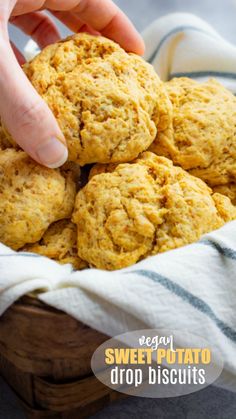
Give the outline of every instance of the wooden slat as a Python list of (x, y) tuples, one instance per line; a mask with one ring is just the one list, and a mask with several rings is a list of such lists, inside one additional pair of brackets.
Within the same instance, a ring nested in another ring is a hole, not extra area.
[(0, 374), (17, 395), (21, 397), (29, 406), (34, 407), (35, 404), (33, 390), (33, 384), (32, 375), (21, 371), (18, 369), (2, 356), (0, 354)]
[(107, 406), (110, 402), (109, 396), (105, 396), (99, 400), (97, 400), (85, 406), (74, 409), (70, 409), (66, 411), (62, 412), (56, 412), (45, 410), (33, 409), (25, 404), (21, 404), (28, 419), (84, 419), (88, 418)]
[(48, 307), (31, 298), (28, 298), (21, 301), (11, 307), (0, 319), (0, 352), (22, 371), (41, 376), (50, 376), (56, 379), (72, 378), (87, 375), (91, 373), (90, 363), (92, 355), (99, 345), (105, 341), (108, 337), (79, 322), (64, 313)]
[(112, 390), (104, 385), (93, 376), (67, 384), (54, 384), (46, 381), (46, 380), (39, 377), (34, 377), (34, 394), (36, 403), (41, 407), (50, 410), (60, 412), (68, 410), (68, 406), (71, 409), (85, 406), (91, 403), (101, 399), (106, 396), (110, 397)]
[(22, 372), (2, 356), (0, 356), (0, 373), (15, 393), (26, 413), (26, 416), (30, 419), (81, 419), (89, 417), (114, 401), (125, 396), (113, 391), (100, 382), (93, 376), (62, 384), (54, 383), (49, 380), (26, 373)]
[(70, 419), (87, 418), (121, 395), (114, 392), (97, 380), (91, 373), (90, 363), (92, 355), (99, 345), (105, 341), (108, 337), (93, 330), (62, 312), (47, 306), (32, 298), (26, 297), (12, 306), (0, 319), (0, 372), (24, 404), (29, 419)]

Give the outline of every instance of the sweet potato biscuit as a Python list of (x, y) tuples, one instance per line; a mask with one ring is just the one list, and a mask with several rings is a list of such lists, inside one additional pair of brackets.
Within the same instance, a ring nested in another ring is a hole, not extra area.
[(97, 37), (86, 34), (79, 34), (46, 48), (32, 61), (24, 66), (24, 70), (33, 85), (51, 108), (66, 138), (69, 150), (69, 159), (82, 165), (99, 162), (104, 163), (129, 161), (137, 157), (139, 153), (147, 149), (156, 136), (157, 130), (161, 132), (169, 126), (171, 117), (170, 113), (171, 105), (163, 84), (152, 67), (141, 58), (133, 54), (127, 54), (122, 48), (112, 41), (102, 37)]
[(73, 176), (68, 172), (63, 175), (59, 170), (51, 170), (39, 165), (32, 160), (26, 153), (12, 149), (8, 149), (0, 152), (0, 188), (1, 192), (0, 207), (0, 241), (16, 250), (22, 247), (27, 243), (34, 243), (41, 239), (50, 224), (61, 219), (70, 217), (73, 209), (76, 191)]
[(114, 164), (116, 163), (112, 164), (107, 164), (109, 165), (103, 164), (95, 164), (91, 169), (89, 173), (89, 180), (93, 179), (91, 178), (102, 173), (109, 173), (113, 172), (116, 168), (118, 164)]
[(227, 184), (236, 180), (236, 99), (233, 94), (226, 89), (215, 80), (209, 80), (208, 82), (200, 84), (190, 79), (184, 78), (176, 78), (165, 84), (173, 107), (173, 123), (164, 134), (160, 133), (150, 149), (157, 154), (165, 156), (169, 158), (176, 164), (205, 181), (211, 186)]
[(42, 239), (37, 243), (32, 245), (28, 245), (22, 250), (25, 251), (39, 254), (55, 260), (62, 264), (71, 263), (76, 270), (80, 270), (88, 267), (88, 264), (80, 259), (77, 254), (77, 232), (76, 227), (73, 223), (68, 220), (61, 220), (51, 225), (45, 233)]
[(213, 191), (225, 195), (230, 198), (231, 202), (235, 205), (236, 205), (236, 183), (234, 183), (230, 184), (217, 186), (213, 188)]
[(179, 167), (174, 167), (171, 161), (165, 158), (146, 151), (141, 157), (130, 164), (120, 164), (110, 173), (104, 168), (107, 172), (93, 176), (89, 182), (77, 195), (73, 221), (77, 225), (78, 239), (78, 255), (92, 265), (102, 269), (113, 270), (126, 267), (148, 256), (176, 248), (197, 241), (203, 234), (220, 227), (226, 222), (236, 218), (236, 209), (227, 197), (219, 194), (213, 194), (212, 190), (201, 180), (192, 176)]

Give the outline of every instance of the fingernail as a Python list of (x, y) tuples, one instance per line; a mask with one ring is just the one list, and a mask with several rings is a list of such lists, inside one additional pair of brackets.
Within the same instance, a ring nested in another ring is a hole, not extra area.
[(67, 161), (68, 157), (68, 151), (66, 147), (56, 138), (52, 138), (50, 139), (44, 143), (39, 145), (36, 151), (36, 153), (38, 158), (41, 163), (49, 168), (54, 169), (59, 167), (65, 163)]

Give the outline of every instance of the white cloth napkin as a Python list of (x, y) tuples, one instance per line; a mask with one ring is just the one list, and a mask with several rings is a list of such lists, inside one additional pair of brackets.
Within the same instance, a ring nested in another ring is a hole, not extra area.
[(177, 13), (168, 15), (156, 21), (144, 31), (143, 36), (146, 43), (146, 50), (145, 59), (153, 64), (155, 68), (162, 80), (166, 81), (174, 77), (184, 76), (196, 79), (203, 82), (211, 77), (217, 78), (223, 84), (236, 94), (236, 47), (223, 38), (207, 23), (196, 16), (185, 13)]
[[(183, 330), (198, 334), (220, 350), (224, 359), (225, 367), (218, 384), (232, 390), (236, 390), (236, 311), (235, 303), (236, 293), (236, 222), (231, 222), (221, 229), (205, 236), (200, 242), (144, 260), (136, 265), (120, 271), (108, 272), (92, 269), (75, 273), (70, 265), (62, 266), (53, 261), (38, 255), (23, 253), (16, 253), (0, 243), (0, 315), (21, 296), (36, 290), (40, 300), (67, 313), (95, 329), (112, 336), (132, 330), (151, 328), (173, 330)], [(233, 71), (236, 66), (236, 48), (225, 41), (207, 24), (194, 16), (185, 14), (174, 14), (156, 21), (144, 34), (147, 44), (146, 58), (152, 63), (165, 81), (175, 74), (185, 74), (196, 77), (207, 77), (207, 73), (216, 76), (234, 91), (236, 91), (236, 75)]]

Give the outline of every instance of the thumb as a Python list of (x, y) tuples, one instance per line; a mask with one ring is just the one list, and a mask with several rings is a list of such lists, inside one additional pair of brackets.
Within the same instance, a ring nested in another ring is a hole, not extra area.
[(68, 159), (68, 153), (64, 137), (51, 111), (43, 100), (38, 94), (30, 83), (17, 61), (14, 54), (9, 41), (3, 37), (0, 41), (0, 115), (7, 129), (16, 142), (37, 162), (50, 168), (55, 168), (61, 166)]

